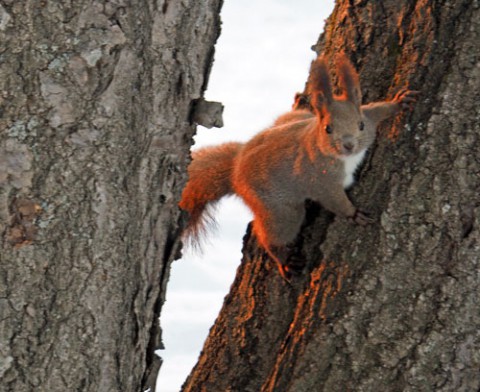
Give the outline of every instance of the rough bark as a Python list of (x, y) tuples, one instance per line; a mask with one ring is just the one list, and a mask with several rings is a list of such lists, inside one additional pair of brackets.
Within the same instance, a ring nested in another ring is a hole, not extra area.
[(5, 391), (140, 391), (153, 386), (161, 362), (153, 352), (161, 345), (158, 318), (163, 301), (170, 264), (178, 252), (178, 210), (176, 206), (184, 183), (188, 153), (195, 127), (190, 122), (192, 102), (203, 95), (213, 57), (213, 46), (219, 33), (219, 13), (222, 0), (148, 1), (27, 1), (1, 0), (0, 8), (0, 390)]
[(477, 391), (480, 387), (480, 310), (478, 303), (480, 292), (480, 233), (478, 225), (480, 215), (480, 124), (480, 46), (480, 3), (468, 0), (444, 1), (415, 0), (355, 1), (338, 1), (315, 50), (331, 57), (342, 48), (353, 59), (360, 74), (365, 102), (392, 96), (399, 88), (405, 86), (422, 91), (415, 110), (381, 126), (380, 135), (363, 168), (351, 196), (357, 206), (372, 212), (377, 222), (369, 227), (353, 226), (343, 219), (333, 217), (316, 206), (308, 206), (308, 215), (298, 243), (307, 262), (307, 272), (289, 286), (282, 281), (274, 265), (256, 245), (255, 238), (247, 234), (242, 263), (219, 316), (206, 342), (198, 363), (184, 385), (183, 391), (291, 391)]

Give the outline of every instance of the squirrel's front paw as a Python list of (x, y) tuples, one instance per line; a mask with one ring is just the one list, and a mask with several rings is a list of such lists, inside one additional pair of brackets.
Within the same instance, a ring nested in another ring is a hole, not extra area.
[(351, 221), (362, 226), (365, 226), (374, 222), (374, 219), (370, 217), (368, 213), (365, 212), (358, 209), (357, 208), (354, 215), (348, 218), (351, 220)]
[(417, 100), (416, 97), (421, 92), (413, 90), (408, 90), (407, 88), (403, 88), (396, 94), (393, 100), (393, 102), (398, 103), (396, 104), (400, 105), (401, 109), (404, 110), (412, 109), (413, 105)]

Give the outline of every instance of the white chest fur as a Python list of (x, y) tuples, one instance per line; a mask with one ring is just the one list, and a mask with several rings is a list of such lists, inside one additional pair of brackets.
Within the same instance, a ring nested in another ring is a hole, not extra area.
[(359, 165), (363, 160), (366, 154), (366, 150), (364, 150), (352, 156), (340, 158), (343, 160), (344, 164), (345, 175), (343, 183), (344, 188), (348, 188), (353, 184), (354, 180), (354, 175)]

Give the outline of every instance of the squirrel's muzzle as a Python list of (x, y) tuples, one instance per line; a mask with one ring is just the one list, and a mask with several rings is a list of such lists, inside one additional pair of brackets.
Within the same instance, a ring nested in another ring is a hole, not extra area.
[(347, 155), (352, 154), (356, 146), (355, 139), (353, 136), (349, 135), (342, 137), (341, 146), (341, 153)]

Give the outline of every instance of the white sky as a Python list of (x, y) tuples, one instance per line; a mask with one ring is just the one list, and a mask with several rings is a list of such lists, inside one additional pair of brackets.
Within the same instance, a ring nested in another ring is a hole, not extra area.
[[(310, 63), (316, 54), (310, 49), (323, 29), (323, 23), (333, 8), (333, 0), (226, 0), (222, 10), (222, 32), (216, 47), (215, 60), (206, 95), (207, 100), (223, 102), (224, 108), (224, 128), (209, 130), (199, 127), (194, 148), (230, 141), (244, 141), (271, 124), (276, 117), (290, 109), (295, 92), (303, 90)], [(219, 226), (218, 232), (212, 233), (202, 256), (188, 254), (173, 264), (171, 276), (167, 289), (167, 299), (161, 315), (161, 324), (163, 331), (163, 341), (166, 349), (158, 352), (164, 360), (157, 383), (157, 392), (179, 392), (181, 386), (195, 364), (206, 337), (234, 280), (236, 269), (240, 263), (242, 240), (246, 227), (252, 216), (248, 209), (236, 198), (229, 198), (221, 203), (217, 215)]]

